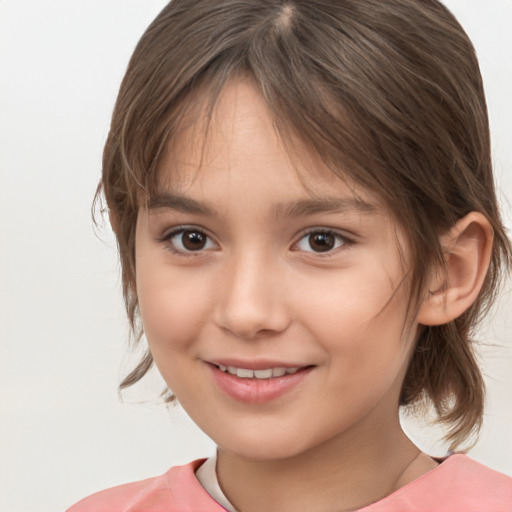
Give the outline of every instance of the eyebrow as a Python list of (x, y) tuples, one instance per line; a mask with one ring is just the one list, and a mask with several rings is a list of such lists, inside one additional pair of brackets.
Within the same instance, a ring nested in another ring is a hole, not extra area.
[(185, 196), (173, 194), (165, 192), (159, 192), (151, 197), (148, 204), (148, 210), (152, 211), (166, 208), (188, 213), (197, 214), (207, 216), (211, 216), (215, 214), (215, 210), (204, 202), (201, 202)]
[[(348, 197), (344, 198), (334, 197), (320, 197), (316, 198), (306, 199), (281, 204), (278, 204), (273, 207), (273, 213), (276, 218), (285, 218), (305, 216), (323, 213), (340, 213), (348, 211), (354, 211), (366, 214), (373, 214), (378, 210), (377, 206), (362, 199), (357, 197)], [(148, 206), (148, 210), (151, 211), (162, 209), (170, 209), (188, 213), (206, 216), (219, 216), (215, 209), (206, 202), (196, 200), (182, 195), (165, 192), (159, 192), (151, 197)]]
[(378, 210), (377, 206), (366, 201), (361, 198), (353, 197), (340, 198), (338, 197), (323, 197), (301, 200), (275, 206), (275, 215), (282, 218), (297, 217), (317, 214), (322, 213), (340, 213), (348, 211), (354, 211), (366, 214), (373, 214)]

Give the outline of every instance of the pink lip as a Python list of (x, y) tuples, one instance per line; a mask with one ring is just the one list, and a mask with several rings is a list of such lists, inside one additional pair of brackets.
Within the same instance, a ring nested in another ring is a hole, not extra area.
[[(312, 366), (303, 367), (296, 373), (267, 379), (245, 378), (241, 378), (223, 371), (213, 364), (207, 364), (208, 367), (214, 381), (223, 392), (235, 400), (252, 404), (261, 404), (278, 398), (296, 387), (310, 374), (314, 367)], [(239, 368), (244, 368), (257, 370), (272, 367), (291, 367), (288, 365), (284, 365), (262, 366), (258, 364), (249, 365), (244, 366), (237, 366)], [(228, 366), (235, 366), (234, 364), (219, 363)]]

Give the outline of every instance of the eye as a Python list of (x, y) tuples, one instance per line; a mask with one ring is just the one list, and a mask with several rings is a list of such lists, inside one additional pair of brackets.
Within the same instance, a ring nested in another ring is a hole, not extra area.
[(324, 230), (316, 230), (308, 233), (300, 239), (298, 243), (296, 244), (297, 250), (316, 253), (326, 253), (334, 250), (348, 243), (348, 240), (340, 234), (332, 231)]
[(200, 230), (195, 228), (179, 228), (166, 235), (162, 240), (169, 244), (174, 252), (183, 253), (198, 252), (208, 250), (216, 249), (217, 246), (210, 237)]

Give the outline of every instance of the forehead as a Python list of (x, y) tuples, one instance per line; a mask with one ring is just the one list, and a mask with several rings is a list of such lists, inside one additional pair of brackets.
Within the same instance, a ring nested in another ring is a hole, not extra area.
[(244, 190), (269, 202), (279, 202), (283, 200), (283, 195), (305, 200), (327, 203), (342, 199), (363, 211), (382, 209), (383, 205), (377, 195), (356, 184), (340, 169), (331, 170), (323, 161), (320, 155), (309, 148), (300, 137), (290, 132), (283, 134), (276, 126), (273, 117), (263, 96), (250, 79), (237, 79), (229, 82), (224, 88), (210, 111), (207, 106), (208, 98), (195, 95), (189, 109), (179, 128), (170, 141), (160, 164), (157, 190), (150, 201), (154, 203), (157, 196), (166, 193), (216, 197), (221, 201), (227, 195)]

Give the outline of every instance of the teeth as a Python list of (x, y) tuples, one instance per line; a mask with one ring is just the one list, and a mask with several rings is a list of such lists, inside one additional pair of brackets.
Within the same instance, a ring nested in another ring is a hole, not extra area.
[(273, 370), (271, 369), (267, 369), (263, 370), (255, 370), (254, 372), (254, 376), (259, 379), (264, 379), (272, 377), (273, 373)]
[(293, 367), (289, 368), (279, 367), (259, 370), (255, 370), (240, 368), (219, 364), (218, 367), (221, 371), (226, 372), (230, 374), (235, 375), (240, 378), (246, 378), (267, 379), (275, 377), (279, 377), (283, 376), (287, 374), (294, 374), (299, 371), (300, 367)]
[(276, 368), (273, 368), (272, 371), (272, 376), (274, 377), (278, 377), (282, 376), (286, 374), (286, 368), (280, 367)]
[(254, 373), (253, 370), (247, 369), (240, 369), (240, 368), (236, 370), (236, 373), (237, 377), (242, 378), (252, 378), (254, 377)]

